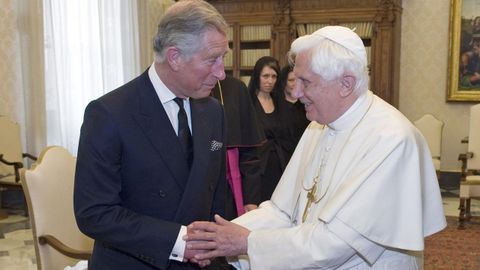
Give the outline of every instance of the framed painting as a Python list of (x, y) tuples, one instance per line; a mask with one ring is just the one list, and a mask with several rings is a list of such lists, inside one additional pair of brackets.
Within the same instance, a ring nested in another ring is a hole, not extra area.
[(480, 101), (480, 0), (451, 0), (450, 5), (449, 63), (448, 68), (449, 80), (448, 78), (447, 101), (467, 101), (476, 102)]

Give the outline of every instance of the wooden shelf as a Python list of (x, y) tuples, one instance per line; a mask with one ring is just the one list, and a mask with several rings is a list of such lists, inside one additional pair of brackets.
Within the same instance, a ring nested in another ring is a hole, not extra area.
[[(322, 0), (313, 1), (309, 0), (265, 0), (249, 1), (227, 0), (210, 0), (209, 2), (217, 8), (231, 26), (228, 35), (232, 52), (232, 58), (228, 68), (232, 75), (245, 81), (251, 72), (256, 61), (252, 59), (267, 54), (277, 58), (282, 66), (287, 64), (286, 55), (293, 40), (299, 36), (309, 34), (326, 25), (341, 25), (356, 30), (366, 46), (370, 72), (370, 85), (373, 92), (394, 106), (398, 106), (400, 46), (401, 6), (403, 1), (399, 0), (380, 1), (376, 0), (344, 0), (340, 1)], [(256, 54), (247, 59), (249, 53)]]

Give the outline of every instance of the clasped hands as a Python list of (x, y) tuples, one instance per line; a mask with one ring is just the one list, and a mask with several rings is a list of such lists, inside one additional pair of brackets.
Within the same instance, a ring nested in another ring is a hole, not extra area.
[(190, 224), (187, 228), (187, 233), (183, 238), (186, 242), (186, 247), (184, 255), (185, 260), (198, 264), (202, 267), (209, 265), (212, 259), (217, 258), (215, 257), (246, 255), (247, 253), (247, 239), (250, 232), (249, 230), (241, 226), (228, 221), (217, 215), (215, 215), (215, 222), (197, 221)]

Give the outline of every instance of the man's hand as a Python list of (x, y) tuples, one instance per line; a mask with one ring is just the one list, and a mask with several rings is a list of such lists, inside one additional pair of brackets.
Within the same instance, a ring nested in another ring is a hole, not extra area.
[(230, 222), (215, 214), (215, 223), (202, 221), (194, 222), (188, 226), (187, 234), (184, 238), (187, 243), (187, 250), (193, 250), (197, 251), (202, 250), (206, 252), (196, 252), (193, 255), (193, 259), (200, 262), (222, 256), (230, 256), (247, 255), (247, 239), (250, 232), (248, 229)]
[(211, 260), (199, 260), (195, 259), (195, 255), (198, 254), (207, 252), (207, 250), (201, 250), (189, 249), (187, 245), (184, 252), (184, 262), (188, 261), (194, 263), (198, 264), (202, 268), (209, 265), (211, 262)]

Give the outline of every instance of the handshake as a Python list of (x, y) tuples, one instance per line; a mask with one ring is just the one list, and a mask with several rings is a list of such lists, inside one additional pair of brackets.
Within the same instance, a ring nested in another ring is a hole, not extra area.
[(228, 221), (217, 215), (215, 215), (215, 222), (197, 221), (190, 224), (187, 228), (187, 233), (183, 238), (186, 242), (186, 246), (184, 256), (184, 260), (189, 262), (196, 263), (201, 267), (204, 267), (210, 264), (211, 260), (217, 257), (245, 255), (247, 254), (247, 239), (250, 233), (249, 230), (241, 226)]

